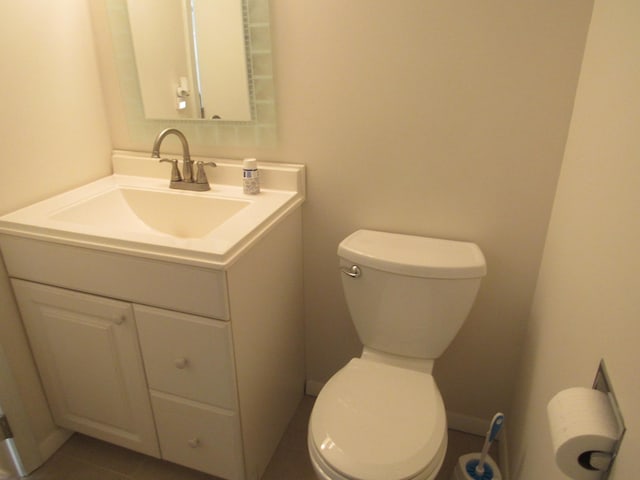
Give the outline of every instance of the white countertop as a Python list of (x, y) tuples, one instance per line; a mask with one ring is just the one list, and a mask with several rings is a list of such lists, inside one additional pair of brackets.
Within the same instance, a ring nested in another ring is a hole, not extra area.
[[(140, 256), (164, 259), (181, 263), (217, 268), (227, 268), (241, 252), (254, 242), (276, 222), (304, 202), (304, 166), (275, 163), (260, 165), (262, 188), (258, 195), (245, 195), (241, 186), (241, 161), (213, 159), (219, 164), (209, 175), (212, 190), (204, 192), (193, 192), (169, 189), (167, 165), (149, 159), (147, 155), (124, 152), (114, 152), (114, 174), (0, 217), (0, 234), (30, 238), (108, 251), (114, 251)], [(119, 189), (129, 189), (192, 197), (225, 199), (246, 203), (244, 207), (207, 233), (197, 238), (186, 238), (162, 232), (148, 226), (131, 211), (119, 210), (115, 213), (107, 211), (111, 206), (96, 208), (95, 216), (84, 221), (70, 220), (64, 212), (95, 198)], [(150, 173), (154, 176), (140, 176), (139, 173)], [(118, 172), (136, 173), (139, 175), (123, 174)]]

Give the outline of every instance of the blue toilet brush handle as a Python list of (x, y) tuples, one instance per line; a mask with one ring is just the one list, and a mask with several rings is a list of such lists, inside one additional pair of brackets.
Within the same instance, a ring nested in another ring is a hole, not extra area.
[(496, 413), (491, 421), (489, 430), (488, 430), (486, 435), (484, 444), (481, 453), (478, 465), (477, 465), (475, 470), (478, 475), (482, 475), (484, 471), (485, 460), (488, 453), (489, 448), (491, 444), (494, 440), (502, 427), (504, 420), (504, 414), (500, 413)]

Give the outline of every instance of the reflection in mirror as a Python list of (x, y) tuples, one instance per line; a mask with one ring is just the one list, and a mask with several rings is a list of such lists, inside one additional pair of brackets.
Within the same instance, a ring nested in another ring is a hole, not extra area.
[[(196, 70), (196, 59), (200, 59), (211, 45), (224, 47), (225, 53), (231, 50), (226, 40), (219, 41), (223, 29), (231, 29), (228, 20), (221, 21), (225, 27), (205, 19), (198, 4), (206, 5), (210, 0), (104, 0), (111, 32), (112, 49), (117, 68), (122, 100), (131, 139), (146, 143), (151, 141), (160, 129), (171, 125), (183, 131), (187, 136), (198, 139), (199, 144), (220, 146), (275, 146), (276, 134), (275, 92), (273, 86), (269, 0), (223, 0), (240, 7), (232, 7), (239, 20), (233, 23), (237, 39), (239, 34), (243, 39), (235, 43), (245, 49), (245, 53), (235, 53), (236, 69), (245, 75), (230, 81), (244, 99), (244, 114), (223, 110), (222, 102), (211, 102), (209, 82), (211, 68), (226, 73), (230, 68), (203, 66), (200, 61)], [(157, 9), (162, 4), (174, 2), (178, 4), (178, 9), (156, 19), (155, 13), (144, 19), (145, 28), (160, 29), (161, 39), (151, 40), (151, 34), (142, 34), (142, 42), (136, 40), (136, 51), (134, 52), (134, 37), (140, 36), (132, 31), (137, 21), (129, 19), (136, 16), (128, 2), (142, 2)], [(165, 107), (149, 107), (145, 99), (148, 84), (165, 97)], [(161, 52), (149, 55), (137, 51), (137, 43), (162, 44)], [(176, 67), (160, 82), (154, 70), (167, 64), (182, 65), (181, 70)], [(185, 52), (194, 32), (202, 32), (217, 41), (196, 39), (196, 48)], [(225, 99), (238, 97), (226, 87), (220, 95)], [(187, 12), (195, 12), (195, 30)], [(186, 100), (184, 108), (178, 103), (181, 98)], [(197, 98), (202, 93), (203, 107)], [(214, 75), (217, 82), (223, 75)], [(182, 35), (180, 42), (175, 35)], [(148, 66), (140, 67), (141, 62)], [(211, 119), (217, 115), (220, 119)]]
[(129, 21), (145, 117), (151, 119), (218, 119), (236, 121), (251, 121), (251, 106), (248, 70), (250, 66), (245, 46), (247, 24), (244, 17), (242, 0), (127, 0)]

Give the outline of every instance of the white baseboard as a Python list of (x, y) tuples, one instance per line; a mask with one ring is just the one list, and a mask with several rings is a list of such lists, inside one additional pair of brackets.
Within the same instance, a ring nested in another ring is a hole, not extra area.
[(305, 386), (305, 394), (307, 395), (314, 396), (318, 396), (318, 395), (323, 387), (324, 386), (324, 382), (320, 382), (312, 380), (307, 380)]
[(463, 432), (484, 437), (488, 428), (488, 423), (486, 419), (482, 419), (454, 412), (447, 411), (447, 423), (449, 428)]
[(44, 460), (48, 459), (54, 453), (68, 440), (73, 433), (72, 431), (60, 428), (58, 428), (55, 430), (39, 443), (39, 447), (40, 453), (43, 459)]

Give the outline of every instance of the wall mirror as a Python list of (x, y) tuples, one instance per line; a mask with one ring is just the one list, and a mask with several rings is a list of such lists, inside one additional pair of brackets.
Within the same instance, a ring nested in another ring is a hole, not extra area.
[(175, 126), (205, 145), (244, 146), (273, 146), (276, 140), (275, 99), (273, 84), (268, 0), (107, 0), (107, 10), (116, 61), (129, 129), (133, 139), (146, 141), (168, 124)]

